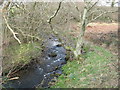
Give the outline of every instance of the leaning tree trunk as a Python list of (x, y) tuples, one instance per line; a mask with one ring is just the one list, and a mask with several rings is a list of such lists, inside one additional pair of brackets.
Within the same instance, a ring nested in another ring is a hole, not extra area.
[(77, 44), (76, 42), (76, 47), (74, 53), (74, 54), (76, 58), (80, 55), (82, 54), (82, 50), (84, 43), (84, 35), (86, 28), (87, 19), (86, 18), (87, 12), (87, 8), (84, 8), (84, 12), (83, 13), (81, 26), (80, 33), (78, 37)]

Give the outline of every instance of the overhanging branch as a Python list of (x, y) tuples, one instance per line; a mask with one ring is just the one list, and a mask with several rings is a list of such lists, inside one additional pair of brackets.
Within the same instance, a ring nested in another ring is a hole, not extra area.
[(51, 23), (52, 20), (57, 14), (60, 9), (62, 2), (62, 0), (59, 4), (58, 8), (57, 9), (53, 15), (51, 16), (47, 22), (50, 23)]
[(97, 4), (99, 0), (98, 0), (86, 11), (88, 12)]

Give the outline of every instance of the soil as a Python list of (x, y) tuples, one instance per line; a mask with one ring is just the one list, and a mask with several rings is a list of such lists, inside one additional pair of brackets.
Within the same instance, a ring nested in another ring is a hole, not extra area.
[(94, 23), (90, 25), (88, 25), (85, 37), (87, 40), (91, 41), (96, 44), (100, 45), (105, 48), (110, 50), (110, 51), (114, 53), (112, 54), (116, 54), (119, 52), (117, 51), (118, 49), (117, 45), (118, 41), (118, 24), (116, 23), (108, 23), (110, 24), (102, 23)]
[[(86, 29), (85, 35), (85, 39), (94, 43), (95, 44), (99, 45), (109, 50), (114, 54), (117, 54), (118, 53), (118, 49), (117, 45), (118, 41), (118, 23), (92, 23), (88, 24), (88, 25)], [(71, 26), (73, 30), (73, 32), (71, 34), (75, 36), (78, 36), (80, 27), (79, 28), (79, 23), (78, 25), (74, 24), (71, 25)]]
[[(118, 23), (90, 23), (87, 27), (86, 29), (85, 36), (86, 41), (89, 41), (96, 45), (101, 46), (106, 49), (113, 53), (114, 56), (116, 57), (118, 54), (118, 38), (119, 40), (118, 35)], [(70, 26), (71, 29), (72, 27), (72, 32), (71, 30), (70, 35), (75, 36), (73, 37), (77, 37), (79, 34), (80, 28), (79, 26), (81, 25), (74, 23), (73, 22)], [(113, 86), (111, 85), (115, 86), (118, 85), (118, 77), (112, 77), (110, 80), (110, 75), (109, 74), (105, 74), (107, 75), (107, 78), (105, 79), (109, 79), (106, 83), (107, 86), (107, 84)], [(108, 65), (111, 67), (111, 71), (115, 71), (118, 72), (118, 62), (117, 58), (113, 59), (116, 61), (112, 62), (110, 62), (112, 63)], [(105, 83), (102, 83), (104, 84), (100, 84), (102, 85), (97, 87), (100, 87), (103, 85), (103, 87)]]

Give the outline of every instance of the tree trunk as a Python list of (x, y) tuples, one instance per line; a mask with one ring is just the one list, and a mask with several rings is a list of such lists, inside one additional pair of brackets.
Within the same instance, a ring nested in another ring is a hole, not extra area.
[[(2, 23), (3, 25), (2, 16), (2, 12), (0, 12), (0, 76), (2, 76), (2, 61), (3, 57), (2, 54), (2, 50), (3, 38), (3, 30)], [(0, 82), (2, 82), (2, 79), (0, 77)], [(1, 9), (0, 8), (0, 10), (1, 10)]]
[(115, 0), (112, 0), (111, 5), (111, 7), (114, 7), (115, 3)]
[(74, 53), (74, 54), (76, 58), (80, 55), (82, 54), (82, 49), (84, 42), (83, 43), (84, 39), (84, 36), (83, 38), (84, 34), (84, 31), (82, 29), (81, 32), (78, 38), (76, 46)]
[(86, 22), (87, 19), (86, 18), (87, 12), (87, 8), (84, 8), (84, 12), (83, 13), (81, 26), (80, 33), (78, 37), (78, 38), (76, 46), (74, 53), (74, 55), (77, 59), (78, 56), (82, 54), (82, 50), (84, 43), (84, 34), (86, 29), (86, 25), (87, 21)]

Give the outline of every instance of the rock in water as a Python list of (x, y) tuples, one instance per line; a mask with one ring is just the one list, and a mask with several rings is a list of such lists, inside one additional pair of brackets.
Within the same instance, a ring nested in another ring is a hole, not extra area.
[(54, 52), (50, 52), (52, 53), (48, 54), (49, 57), (56, 57), (58, 55)]

